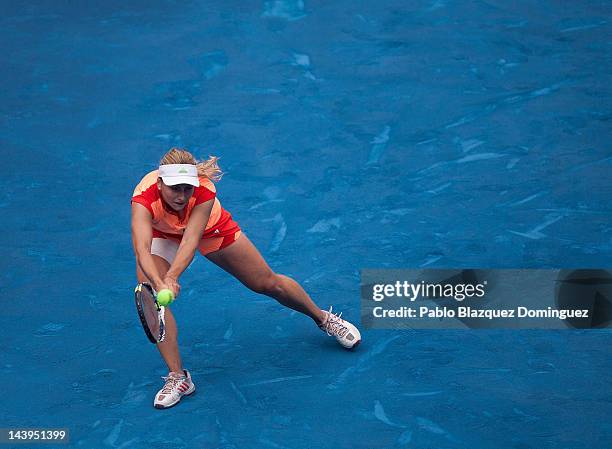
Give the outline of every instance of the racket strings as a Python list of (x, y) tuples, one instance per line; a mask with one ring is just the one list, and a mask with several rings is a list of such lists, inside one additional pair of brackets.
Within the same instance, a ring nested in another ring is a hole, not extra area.
[(136, 304), (138, 309), (142, 324), (149, 339), (153, 343), (158, 343), (163, 341), (165, 336), (165, 322), (164, 324), (165, 312), (164, 307), (159, 306), (155, 298), (155, 293), (152, 287), (146, 283), (138, 284), (136, 291)]

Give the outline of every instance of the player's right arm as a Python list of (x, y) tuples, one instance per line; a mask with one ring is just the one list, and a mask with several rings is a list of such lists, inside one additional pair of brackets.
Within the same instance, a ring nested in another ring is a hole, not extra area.
[(151, 254), (151, 248), (153, 232), (152, 229), (152, 218), (151, 214), (147, 208), (141, 204), (133, 202), (131, 206), (131, 225), (133, 245), (136, 258), (138, 265), (147, 277), (153, 284), (153, 288), (159, 291), (163, 285), (163, 281), (159, 273)]

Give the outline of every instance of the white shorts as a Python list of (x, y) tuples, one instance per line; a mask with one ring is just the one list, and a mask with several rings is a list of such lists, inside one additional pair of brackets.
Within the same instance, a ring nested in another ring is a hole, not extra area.
[(156, 255), (164, 259), (171, 265), (175, 259), (179, 246), (179, 244), (169, 239), (157, 238), (153, 238), (151, 246), (151, 254)]

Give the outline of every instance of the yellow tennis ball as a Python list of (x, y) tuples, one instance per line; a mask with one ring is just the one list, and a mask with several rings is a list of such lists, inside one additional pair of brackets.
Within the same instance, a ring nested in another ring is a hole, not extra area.
[(174, 299), (174, 295), (172, 291), (168, 289), (163, 289), (158, 292), (157, 297), (157, 302), (162, 306), (168, 306)]

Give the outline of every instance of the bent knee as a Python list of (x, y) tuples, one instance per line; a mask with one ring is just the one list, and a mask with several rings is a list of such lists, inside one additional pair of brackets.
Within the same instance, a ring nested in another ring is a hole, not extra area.
[(274, 297), (282, 294), (283, 290), (281, 279), (277, 274), (271, 272), (259, 278), (250, 286), (252, 290), (257, 293), (266, 295)]

